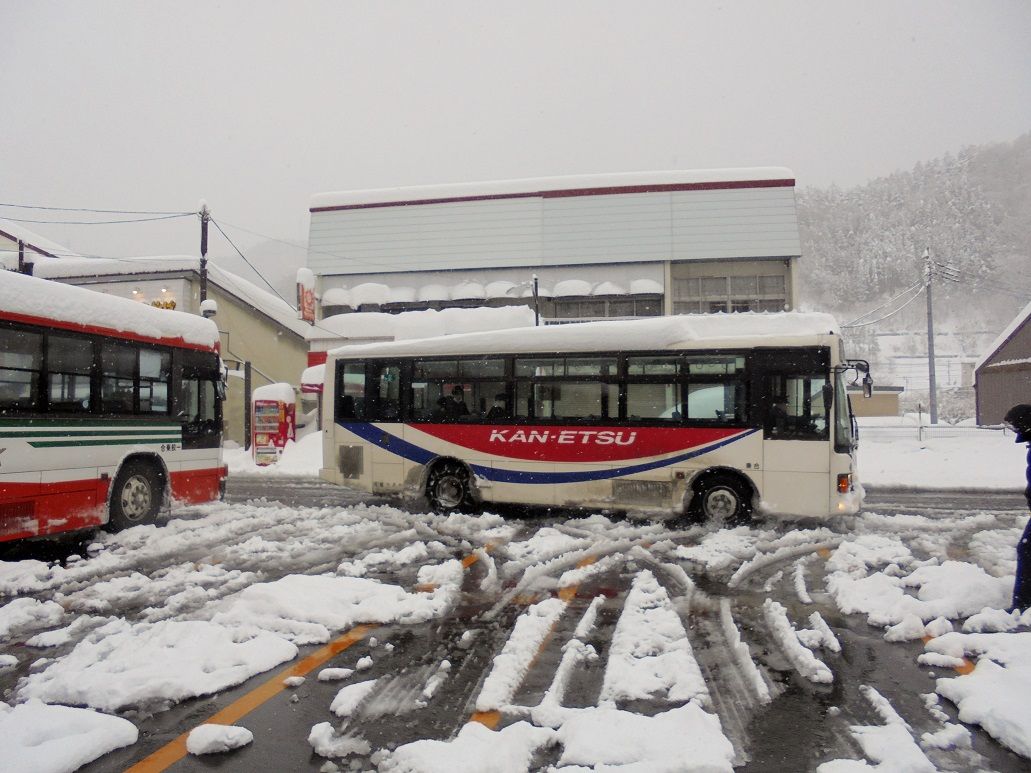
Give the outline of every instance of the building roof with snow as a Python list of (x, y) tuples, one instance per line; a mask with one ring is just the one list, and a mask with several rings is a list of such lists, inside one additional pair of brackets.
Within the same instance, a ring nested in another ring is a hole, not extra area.
[(34, 261), (36, 255), (51, 257), (83, 257), (68, 248), (31, 231), (20, 224), (0, 217), (0, 262), (7, 268), (17, 268), (19, 241), (24, 245), (26, 252), (36, 254), (28, 256)]
[[(199, 275), (201, 258), (193, 256), (157, 256), (114, 259), (108, 258), (36, 258), (34, 274), (40, 277), (64, 280), (93, 279), (116, 281), (123, 279), (167, 276), (191, 272)], [(208, 280), (222, 291), (300, 337), (306, 338), (311, 326), (298, 318), (296, 309), (282, 299), (247, 280), (214, 264), (209, 260), (207, 264)]]

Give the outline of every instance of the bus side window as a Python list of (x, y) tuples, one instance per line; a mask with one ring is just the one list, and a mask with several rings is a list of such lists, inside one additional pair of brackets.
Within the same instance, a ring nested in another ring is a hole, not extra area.
[(765, 394), (768, 405), (763, 435), (770, 438), (813, 440), (826, 440), (828, 436), (828, 414), (830, 406), (826, 398), (825, 386), (828, 382), (825, 376), (814, 374), (772, 374), (767, 377)]
[(365, 364), (360, 362), (339, 361), (337, 365), (336, 396), (336, 405), (335, 416), (336, 420), (364, 420), (365, 390)]
[(42, 333), (11, 329), (0, 329), (0, 415), (9, 411), (29, 411), (36, 407), (42, 368), (43, 337)]

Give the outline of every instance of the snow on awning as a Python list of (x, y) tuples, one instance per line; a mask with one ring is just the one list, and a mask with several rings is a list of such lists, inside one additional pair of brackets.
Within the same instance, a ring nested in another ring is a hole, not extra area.
[(485, 289), (486, 297), (491, 299), (502, 298), (509, 298), (518, 297), (515, 291), (517, 285), (513, 282), (505, 280), (499, 280), (488, 283)]
[(389, 291), (390, 303), (407, 303), (416, 301), (416, 288), (409, 286), (392, 286)]
[(561, 297), (586, 296), (591, 295), (592, 283), (581, 279), (567, 279), (557, 282), (554, 286), (554, 297)]
[(369, 282), (357, 285), (351, 289), (352, 305), (356, 307), (367, 304), (382, 304), (390, 302), (390, 288), (385, 284)]
[(464, 281), (451, 288), (450, 296), (452, 300), (481, 300), (486, 298), (486, 293), (482, 284), (470, 281)]
[(435, 301), (443, 301), (450, 300), (450, 294), (449, 290), (446, 286), (439, 284), (428, 284), (419, 288), (417, 295), (417, 300), (430, 302)]
[(626, 289), (620, 285), (613, 282), (605, 281), (599, 283), (592, 289), (591, 294), (595, 296), (623, 296), (627, 294)]
[(345, 288), (330, 288), (323, 293), (321, 303), (322, 307), (339, 306), (352, 306), (352, 301), (351, 292)]

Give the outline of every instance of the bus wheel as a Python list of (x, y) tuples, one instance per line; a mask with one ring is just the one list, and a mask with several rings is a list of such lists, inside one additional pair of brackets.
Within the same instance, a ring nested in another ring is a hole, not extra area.
[(733, 476), (725, 474), (706, 476), (698, 485), (692, 503), (693, 513), (697, 519), (707, 522), (732, 526), (741, 525), (750, 522), (752, 513), (751, 496), (746, 486)]
[(437, 512), (451, 512), (467, 509), (471, 501), (468, 474), (461, 465), (451, 462), (445, 462), (435, 466), (429, 476), (427, 487), (427, 497), (433, 510)]
[(107, 528), (112, 531), (118, 531), (138, 525), (152, 523), (159, 510), (163, 494), (163, 486), (161, 477), (152, 464), (140, 461), (131, 461), (123, 466), (115, 480), (110, 499), (110, 517)]

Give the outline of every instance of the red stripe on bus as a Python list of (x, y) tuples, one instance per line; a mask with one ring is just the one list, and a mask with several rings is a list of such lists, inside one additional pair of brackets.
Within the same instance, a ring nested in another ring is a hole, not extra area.
[(552, 462), (596, 463), (648, 458), (698, 448), (741, 433), (741, 428), (694, 428), (508, 425), (422, 424), (415, 424), (410, 427), (467, 450), (510, 459)]
[(103, 522), (109, 482), (97, 479), (41, 483), (0, 483), (0, 541), (57, 533), (98, 526)]
[(218, 498), (220, 482), (224, 476), (224, 467), (219, 467), (200, 470), (190, 470), (171, 473), (171, 489), (173, 498), (179, 502), (194, 504), (212, 501)]
[(4, 311), (0, 311), (0, 318), (9, 321), (96, 335), (106, 336), (143, 343), (155, 344), (215, 353), (219, 348), (218, 343), (214, 342), (210, 345), (199, 344), (185, 341), (182, 337), (168, 338), (147, 336), (131, 332), (74, 322)]
[[(98, 526), (105, 522), (110, 479), (93, 478), (68, 481), (36, 483), (32, 482), (0, 482), (0, 541), (53, 534)], [(190, 504), (212, 501), (218, 499), (220, 483), (225, 476), (225, 466), (175, 472), (170, 475), (172, 497), (179, 502)]]

